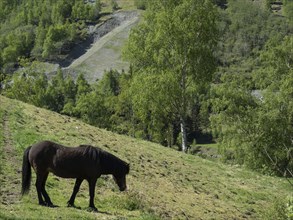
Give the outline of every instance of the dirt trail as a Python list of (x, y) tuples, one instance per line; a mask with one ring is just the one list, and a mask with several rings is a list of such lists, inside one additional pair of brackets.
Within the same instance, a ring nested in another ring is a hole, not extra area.
[[(14, 148), (11, 136), (8, 113), (6, 109), (4, 115), (3, 124), (4, 142), (4, 146), (2, 150), (1, 166), (0, 177), (0, 202), (5, 205), (15, 204), (19, 199), (20, 194), (16, 192), (20, 192), (21, 174), (20, 165), (21, 163)], [(14, 177), (17, 176), (17, 178)]]

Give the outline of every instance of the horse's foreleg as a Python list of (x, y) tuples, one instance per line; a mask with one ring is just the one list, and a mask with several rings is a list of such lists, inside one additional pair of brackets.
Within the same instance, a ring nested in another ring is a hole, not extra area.
[(94, 203), (95, 187), (97, 179), (98, 178), (93, 178), (95, 179), (90, 179), (88, 180), (89, 184), (89, 194), (90, 196), (89, 207), (92, 211), (96, 211), (96, 212), (98, 211), (94, 204)]
[(77, 194), (79, 190), (81, 184), (83, 180), (84, 179), (81, 179), (77, 178), (74, 186), (73, 192), (68, 202), (67, 201), (68, 206), (70, 206), (74, 207), (74, 201)]

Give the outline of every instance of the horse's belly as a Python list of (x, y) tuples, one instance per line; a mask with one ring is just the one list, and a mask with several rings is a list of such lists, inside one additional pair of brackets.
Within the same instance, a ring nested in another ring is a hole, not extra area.
[(67, 169), (63, 167), (63, 168), (54, 167), (53, 169), (49, 169), (50, 172), (57, 176), (64, 178), (83, 178), (81, 177), (85, 178), (86, 176), (84, 172), (80, 172), (80, 170), (77, 170)]
[[(57, 176), (64, 178), (85, 178), (83, 179), (90, 177), (91, 175), (89, 171), (93, 169), (85, 169), (85, 165), (84, 167), (83, 164), (75, 165), (69, 165), (61, 163), (59, 164), (57, 164), (49, 170), (51, 172)], [(93, 173), (92, 175), (94, 175)]]
[(80, 178), (81, 176), (80, 174), (75, 172), (71, 172), (67, 170), (60, 170), (62, 169), (56, 170), (50, 169), (48, 170), (54, 174), (54, 175), (64, 178)]
[(53, 162), (50, 171), (56, 175), (60, 177), (67, 178), (83, 178), (83, 179), (91, 177), (95, 175), (96, 175), (97, 170), (96, 169), (95, 162), (87, 159), (78, 154), (77, 155), (68, 153), (66, 155), (63, 151), (58, 151), (56, 155), (53, 159)]

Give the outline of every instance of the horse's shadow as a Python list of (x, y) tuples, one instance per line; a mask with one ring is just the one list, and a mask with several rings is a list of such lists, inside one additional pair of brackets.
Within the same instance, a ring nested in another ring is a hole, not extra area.
[(111, 215), (112, 217), (113, 214), (103, 211), (97, 211), (97, 213), (108, 215)]
[(105, 211), (95, 210), (94, 210), (90, 208), (83, 209), (82, 207), (78, 206), (68, 206), (68, 208), (73, 208), (78, 210), (82, 210), (90, 212), (103, 214), (108, 215), (113, 215), (110, 213)]

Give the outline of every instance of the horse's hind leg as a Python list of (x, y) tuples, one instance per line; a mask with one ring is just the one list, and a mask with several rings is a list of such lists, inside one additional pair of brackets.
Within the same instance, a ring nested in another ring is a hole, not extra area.
[(45, 189), (46, 179), (47, 181), (48, 175), (50, 173), (46, 172), (44, 175), (42, 183), (42, 194), (45, 200), (47, 206), (54, 207), (53, 203), (52, 203), (50, 198), (48, 194)]
[(36, 182), (35, 184), (37, 191), (39, 203), (39, 205), (41, 205), (45, 206), (46, 204), (43, 199), (42, 194), (42, 181), (43, 179), (41, 175), (39, 174), (37, 174)]
[(81, 179), (77, 178), (74, 186), (73, 192), (68, 202), (67, 201), (68, 206), (74, 207), (74, 202), (76, 195), (78, 192), (81, 184), (83, 180), (84, 179)]
[[(53, 205), (45, 189), (45, 184), (48, 176), (48, 172), (44, 172), (46, 173), (37, 173), (36, 185), (37, 191), (39, 202), (40, 205), (47, 206), (53, 206)], [(43, 196), (45, 200), (45, 202), (44, 203)]]

